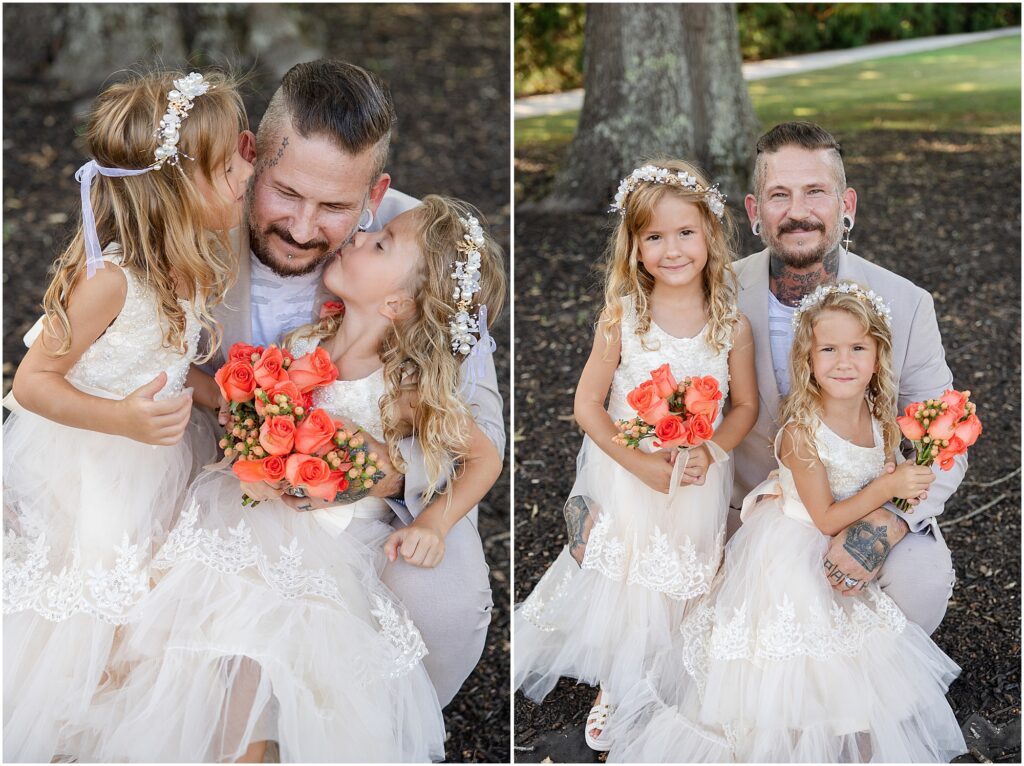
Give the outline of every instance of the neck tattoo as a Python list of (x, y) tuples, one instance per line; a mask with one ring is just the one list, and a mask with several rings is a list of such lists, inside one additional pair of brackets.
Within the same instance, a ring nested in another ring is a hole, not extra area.
[(825, 256), (821, 262), (807, 269), (796, 270), (786, 264), (781, 257), (774, 252), (770, 253), (769, 272), (769, 282), (770, 290), (783, 305), (794, 307), (798, 306), (801, 300), (820, 285), (836, 281), (838, 274), (839, 247), (837, 247)]

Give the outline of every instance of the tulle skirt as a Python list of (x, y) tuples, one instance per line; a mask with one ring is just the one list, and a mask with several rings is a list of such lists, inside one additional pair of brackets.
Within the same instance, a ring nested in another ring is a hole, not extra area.
[(959, 726), (944, 694), (960, 669), (872, 583), (855, 596), (842, 596), (828, 585), (821, 563), (829, 541), (815, 527), (784, 515), (777, 497), (761, 501), (728, 545), (722, 570), (708, 596), (686, 617), (672, 650), (658, 658), (650, 675), (623, 698), (607, 730), (613, 744), (609, 760), (633, 762), (947, 762), (966, 750)]
[(175, 519), (191, 474), (216, 449), (213, 433), (197, 414), (181, 443), (167, 447), (150, 446), (126, 438), (64, 426), (17, 408), (4, 425), (3, 481), (4, 485), (4, 758), (9, 761), (48, 761), (67, 752), (61, 742), (65, 728), (81, 719), (105, 673), (112, 646), (134, 607), (150, 588), (152, 558)]
[(99, 694), (74, 744), (81, 761), (219, 762), (236, 760), (254, 741), (277, 740), (282, 762), (367, 762), (426, 761), (443, 758), (444, 725), (436, 695), (420, 659), (427, 653), (416, 627), (378, 578), (383, 542), (392, 528), (380, 518), (355, 518), (344, 532), (277, 501), (243, 509), (238, 481), (231, 474), (207, 473), (193, 485), (180, 520), (154, 562), (166, 573), (144, 599), (117, 652), (111, 681)]
[[(733, 471), (728, 455), (714, 446), (716, 461), (709, 468), (704, 485), (680, 487), (672, 498), (656, 491), (625, 470), (586, 438), (578, 460), (577, 478), (566, 511), (571, 540), (514, 615), (515, 645), (515, 685), (539, 702), (563, 675), (591, 684), (601, 683), (614, 698), (643, 677), (656, 653), (668, 647), (686, 611), (696, 598), (707, 592), (720, 563)], [(584, 545), (573, 545), (573, 538), (586, 540)]]

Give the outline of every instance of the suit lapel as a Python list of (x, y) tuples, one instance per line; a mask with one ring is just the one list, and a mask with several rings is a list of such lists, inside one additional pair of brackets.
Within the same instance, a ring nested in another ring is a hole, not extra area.
[(747, 317), (751, 325), (755, 346), (755, 363), (761, 407), (767, 411), (777, 425), (780, 397), (774, 372), (769, 331), (768, 306), (769, 283), (768, 254), (767, 249), (751, 256), (742, 273), (738, 301), (741, 310)]
[(251, 267), (247, 227), (241, 226), (232, 231), (232, 241), (236, 264), (235, 281), (226, 293), (223, 305), (219, 317), (223, 328), (224, 346), (229, 349), (232, 344), (240, 342), (251, 343), (252, 337), (251, 302)]

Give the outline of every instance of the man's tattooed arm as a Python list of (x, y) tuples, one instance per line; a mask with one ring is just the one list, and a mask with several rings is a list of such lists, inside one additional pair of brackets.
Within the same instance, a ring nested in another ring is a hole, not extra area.
[(581, 564), (584, 556), (589, 529), (588, 521), (590, 517), (589, 509), (585, 500), (582, 496), (573, 496), (568, 499), (563, 510), (566, 522), (570, 552), (576, 561)]
[(890, 531), (889, 524), (896, 525), (903, 525), (903, 530), (893, 528), (894, 532), (902, 531), (901, 539), (906, 533), (906, 523), (901, 519), (893, 514), (892, 519), (889, 523), (875, 525), (864, 519), (856, 522), (847, 528), (844, 539), (843, 547), (857, 563), (869, 572), (875, 572), (882, 564), (890, 553), (892, 545), (889, 539)]

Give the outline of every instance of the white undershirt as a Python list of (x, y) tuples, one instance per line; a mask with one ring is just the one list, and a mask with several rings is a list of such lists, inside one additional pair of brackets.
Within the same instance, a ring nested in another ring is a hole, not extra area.
[(787, 395), (790, 387), (789, 368), (789, 358), (795, 330), (792, 325), (792, 320), (797, 308), (787, 306), (781, 303), (769, 289), (768, 303), (769, 334), (774, 374), (780, 395)]
[(250, 253), (251, 273), (251, 296), (252, 340), (255, 345), (267, 346), (271, 343), (279, 344), (286, 333), (311, 321), (313, 316), (313, 305), (317, 295), (323, 269), (316, 269), (307, 275), (284, 277), (278, 276)]

